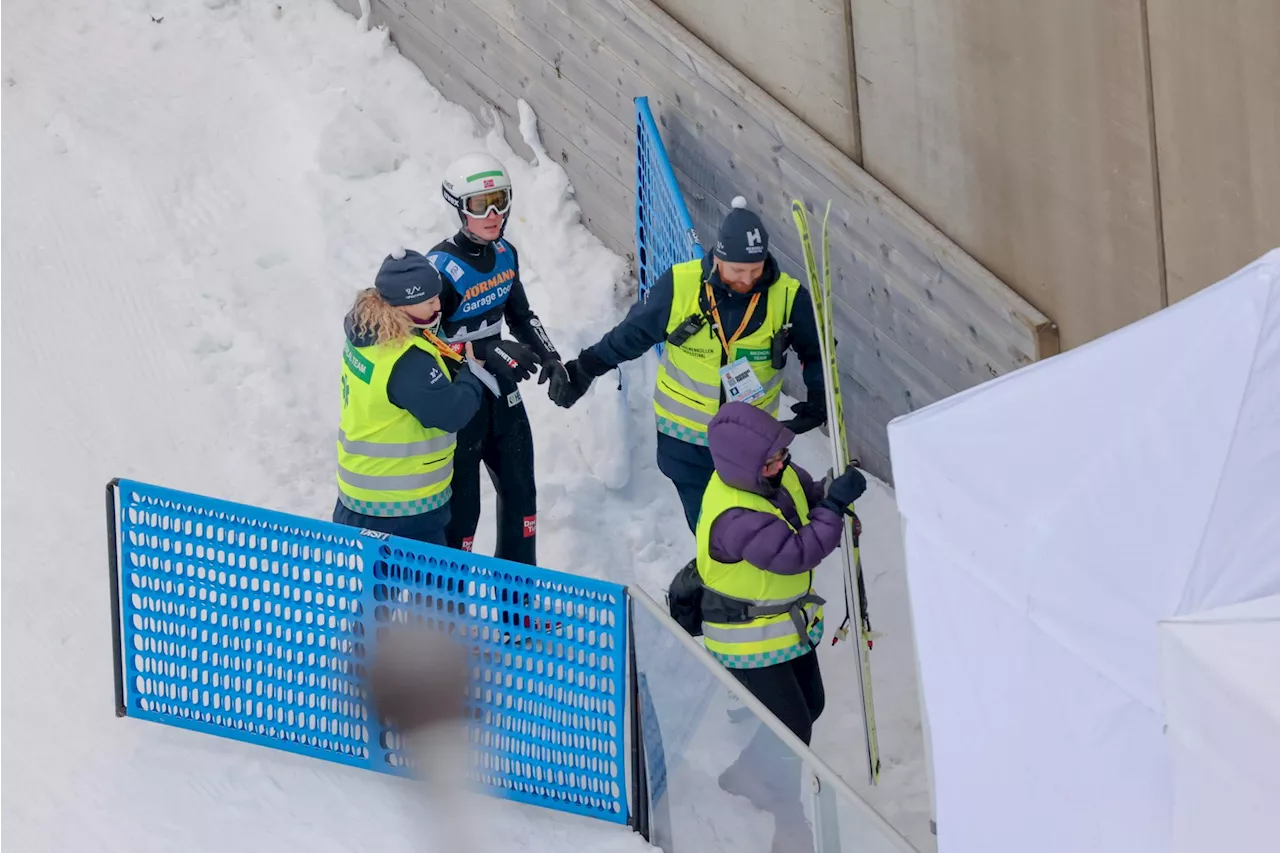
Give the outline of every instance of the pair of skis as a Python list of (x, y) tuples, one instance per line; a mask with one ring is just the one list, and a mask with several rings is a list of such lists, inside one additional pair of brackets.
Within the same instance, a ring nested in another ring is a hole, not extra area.
[[(816, 261), (806, 210), (802, 202), (793, 199), (792, 211), (802, 244), (808, 282), (814, 309), (823, 357), (823, 370), (828, 421), (827, 433), (830, 437), (834, 472), (837, 476), (845, 470), (850, 460), (840, 390), (834, 335), (834, 314), (829, 276), (830, 267), (827, 228), (830, 206), (829, 201), (822, 220), (821, 241), (821, 270)], [(844, 546), (841, 550), (844, 565), (845, 617), (833, 640), (833, 644), (848, 637), (852, 613), (857, 615), (859, 626), (859, 642), (855, 643), (859, 658), (858, 684), (862, 703), (869, 775), (872, 784), (878, 783), (880, 763), (871, 680), (870, 655), (874, 637), (869, 618), (859, 548), (859, 532), (852, 517), (844, 516)]]

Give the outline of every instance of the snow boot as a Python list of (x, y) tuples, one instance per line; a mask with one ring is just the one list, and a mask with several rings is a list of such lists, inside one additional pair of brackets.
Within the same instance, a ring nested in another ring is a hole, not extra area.
[(768, 728), (762, 726), (742, 753), (717, 779), (718, 786), (728, 793), (745, 798), (758, 809), (775, 814), (789, 814), (789, 809), (800, 806), (800, 780), (802, 765), (801, 759), (784, 746)]

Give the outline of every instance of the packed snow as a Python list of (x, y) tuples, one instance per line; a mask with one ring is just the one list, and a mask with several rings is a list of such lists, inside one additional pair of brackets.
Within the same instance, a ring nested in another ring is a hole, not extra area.
[[(437, 188), (444, 165), (468, 150), (486, 149), (509, 165), (517, 191), (508, 236), (519, 246), (529, 298), (561, 352), (572, 355), (620, 319), (633, 295), (627, 264), (582, 227), (566, 175), (549, 157), (528, 164), (466, 111), (444, 100), (379, 31), (367, 31), (327, 0), (257, 3), (127, 0), (111, 3), (15, 1), (5, 11), (3, 66), (3, 400), (8, 417), (3, 471), (4, 843), (25, 850), (423, 850), (432, 832), (417, 788), (402, 780), (113, 715), (102, 486), (116, 475), (325, 519), (335, 500), (332, 459), (342, 315), (396, 245), (426, 249), (457, 227)], [(539, 559), (544, 566), (638, 585), (656, 597), (694, 550), (674, 489), (655, 467), (651, 399), (654, 362), (649, 358), (625, 366), (622, 394), (615, 374), (602, 378), (574, 410), (557, 409), (532, 382), (524, 394), (533, 425), (539, 486)], [(898, 522), (891, 491), (876, 482), (859, 506), (872, 616), (882, 636), (872, 657), (884, 774), (867, 798), (921, 849), (932, 847)], [(627, 829), (488, 799), (482, 805), (485, 841), (493, 850), (647, 850)], [(865, 789), (854, 654), (842, 644), (822, 649), (829, 703), (815, 734), (814, 750), (860, 789)], [(812, 470), (826, 470), (826, 441), (816, 433), (798, 441), (794, 457)], [(492, 497), (489, 493), (475, 547), (493, 552)], [(822, 568), (819, 592), (841, 601), (837, 562)], [(521, 115), (527, 141), (537, 151), (535, 116)]]

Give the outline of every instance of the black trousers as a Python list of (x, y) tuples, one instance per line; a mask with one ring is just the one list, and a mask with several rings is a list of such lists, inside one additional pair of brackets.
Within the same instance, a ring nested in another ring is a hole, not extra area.
[(446, 545), (445, 531), (450, 515), (450, 504), (446, 503), (440, 507), (417, 515), (393, 517), (376, 517), (354, 512), (339, 501), (335, 503), (332, 520), (337, 523), (386, 533), (436, 545)]
[(816, 650), (789, 661), (756, 669), (729, 669), (730, 673), (767, 707), (785, 726), (807, 745), (811, 740), (813, 724), (823, 712), (825, 705), (825, 693)]
[(660, 470), (675, 486), (691, 532), (696, 532), (696, 525), (704, 493), (715, 468), (708, 448), (681, 441), (659, 432), (657, 439), (657, 464)]
[(451, 503), (452, 517), (446, 529), (446, 541), (449, 547), (471, 551), (480, 516), (480, 468), (482, 461), (497, 493), (497, 539), (495, 557), (536, 566), (536, 487), (534, 475), (534, 451), (530, 425), (523, 402), (515, 388), (502, 383), (502, 396), (496, 396), (486, 391), (484, 402), (472, 420), (457, 434)]

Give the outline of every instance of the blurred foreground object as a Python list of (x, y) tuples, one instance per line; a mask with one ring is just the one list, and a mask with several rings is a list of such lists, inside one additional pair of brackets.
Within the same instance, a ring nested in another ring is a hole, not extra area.
[(468, 678), (466, 649), (453, 638), (435, 628), (418, 623), (385, 626), (367, 676), (370, 708), (403, 738), (403, 752), (409, 759), (413, 774), (425, 787), (426, 826), (419, 837), (425, 851), (481, 851), (479, 839), (472, 836), (473, 828), (481, 825), (466, 787), (470, 751), (465, 713)]
[(376, 655), (369, 670), (369, 699), (374, 711), (407, 737), (425, 727), (444, 722), (461, 720), (464, 713), (467, 681), (466, 651), (462, 646), (438, 630), (419, 624), (401, 624), (387, 627), (385, 637), (378, 642)]

